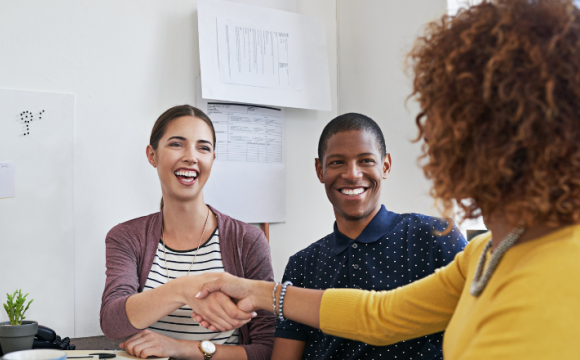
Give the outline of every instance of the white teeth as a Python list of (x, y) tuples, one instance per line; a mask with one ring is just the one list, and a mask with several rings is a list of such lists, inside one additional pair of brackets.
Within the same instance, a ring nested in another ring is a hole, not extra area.
[(364, 188), (358, 188), (356, 189), (342, 189), (341, 192), (346, 195), (350, 195), (353, 196), (358, 195), (364, 192)]
[(182, 170), (174, 172), (175, 175), (180, 176), (191, 177), (195, 178), (197, 177), (197, 173), (194, 171), (185, 171)]

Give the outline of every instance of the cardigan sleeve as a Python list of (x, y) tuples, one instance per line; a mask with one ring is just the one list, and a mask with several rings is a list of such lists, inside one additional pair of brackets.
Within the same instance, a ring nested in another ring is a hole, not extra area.
[(381, 346), (393, 344), (398, 342), (441, 331), (445, 329), (453, 314), (465, 283), (465, 277), (467, 266), (464, 252), (460, 252), (456, 256), (454, 261), (429, 276), (405, 286), (393, 290), (379, 292), (348, 289), (332, 289), (326, 290), (323, 296), (320, 308), (320, 326), (322, 331), (331, 335), (362, 341), (372, 345)]
[(110, 339), (121, 339), (132, 335), (140, 331), (131, 324), (127, 316), (125, 308), (125, 303), (130, 296), (136, 294), (139, 288), (138, 267), (138, 253), (135, 245), (128, 236), (129, 232), (124, 229), (124, 224), (116, 225), (107, 235), (106, 240), (106, 280), (105, 287), (102, 298), (100, 314), (100, 322), (101, 328), (106, 337)]
[[(248, 359), (257, 360), (261, 359), (266, 360), (270, 359), (274, 343), (275, 321), (274, 315), (265, 311), (258, 311), (258, 316), (247, 324), (249, 332), (249, 337), (250, 343), (246, 345), (242, 345), (246, 351)], [(269, 281), (274, 281), (274, 276), (271, 263), (270, 248), (267, 240), (264, 234), (260, 231), (255, 231), (258, 233), (255, 241), (251, 242), (252, 245), (245, 255), (244, 264), (244, 277), (249, 279)]]

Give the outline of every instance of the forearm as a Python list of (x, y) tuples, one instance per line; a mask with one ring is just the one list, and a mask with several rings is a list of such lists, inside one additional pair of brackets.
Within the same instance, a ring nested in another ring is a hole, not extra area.
[(156, 288), (130, 296), (125, 303), (125, 309), (129, 320), (134, 327), (139, 329), (143, 329), (151, 325), (160, 319), (185, 305), (185, 300), (182, 292), (189, 290), (194, 293), (200, 289), (195, 288), (195, 282), (189, 282), (189, 284), (185, 284), (185, 278), (178, 278)]
[(319, 316), (321, 330), (328, 334), (361, 341), (378, 346), (383, 346), (444, 330), (449, 322), (455, 310), (460, 294), (460, 287), (447, 286), (441, 278), (441, 271), (411, 284), (393, 290), (380, 292), (349, 289), (331, 289), (326, 291), (322, 299)]
[(289, 339), (276, 337), (275, 340), (271, 360), (298, 360), (302, 359), (303, 354), (305, 346), (305, 342), (303, 341)]
[[(283, 303), (283, 313), (284, 317), (315, 328), (319, 328), (319, 318), (320, 306), (324, 290), (317, 290), (288, 286)], [(274, 283), (264, 282), (256, 282), (256, 286), (254, 290), (254, 296), (256, 305), (259, 309), (273, 312), (273, 305), (272, 292), (274, 287)], [(276, 293), (276, 315), (278, 315), (278, 307), (282, 286), (278, 286)]]
[[(465, 280), (458, 266), (459, 262), (454, 262), (448, 266), (425, 278), (403, 287), (389, 291), (377, 292), (349, 289), (312, 290), (288, 286), (283, 303), (283, 315), (287, 318), (321, 330), (331, 335), (363, 341), (375, 345), (386, 345), (444, 330), (455, 310)], [(260, 282), (252, 285), (254, 304), (261, 309), (272, 311), (272, 296), (273, 284)], [(276, 296), (278, 306), (281, 290), (279, 285)]]

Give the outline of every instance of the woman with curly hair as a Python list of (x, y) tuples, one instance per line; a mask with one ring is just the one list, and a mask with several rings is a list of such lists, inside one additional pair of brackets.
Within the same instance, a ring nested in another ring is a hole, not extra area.
[(491, 0), (462, 11), (454, 17), (447, 16), (428, 25), (425, 35), (418, 39), (410, 55), (414, 76), (414, 93), (422, 109), (416, 120), (423, 145), (423, 170), (433, 182), (431, 193), (446, 213), (450, 213), (456, 201), (467, 219), (482, 215), (491, 232), (474, 239), (450, 264), (428, 277), (392, 291), (380, 292), (339, 289), (316, 291), (292, 287), (276, 288), (270, 283), (241, 280), (228, 276), (206, 285), (199, 297), (217, 289), (241, 300), (237, 305), (244, 310), (263, 309), (321, 329), (326, 333), (379, 345), (385, 345), (444, 330), (443, 354), (446, 359), (515, 359), (580, 359), (580, 349), (576, 344), (580, 336), (580, 208), (580, 12), (570, 0)]

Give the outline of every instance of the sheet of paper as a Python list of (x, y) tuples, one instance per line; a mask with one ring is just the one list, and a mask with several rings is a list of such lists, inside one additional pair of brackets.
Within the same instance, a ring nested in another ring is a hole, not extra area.
[(198, 0), (200, 58), (202, 81), (202, 97), (208, 99), (331, 111), (330, 83), (324, 23), (320, 20), (290, 12), (218, 0)]
[(15, 167), (14, 162), (9, 161), (0, 162), (0, 199), (5, 198), (10, 198), (15, 197)]
[(221, 161), (230, 161), (254, 163), (282, 163), (283, 145), (283, 121), (282, 110), (278, 108), (214, 102), (208, 102), (207, 109), (207, 115), (212, 119), (216, 132), (216, 160)]
[[(249, 22), (223, 18), (217, 18), (217, 40), (220, 75), (220, 80), (224, 83), (228, 83), (276, 89), (291, 89), (290, 80), (289, 47), (289, 41), (290, 35), (288, 30), (275, 29), (274, 27), (258, 26)], [(300, 90), (296, 86), (293, 90)]]
[[(74, 281), (70, 280), (74, 270), (73, 218), (74, 196), (73, 180), (74, 158), (74, 95), (0, 89), (0, 161), (8, 160), (17, 165), (15, 180), (17, 192), (13, 199), (0, 199), (0, 239), (2, 259), (0, 263), (0, 294), (12, 293), (19, 288), (35, 300), (26, 316), (50, 327), (62, 334), (74, 334), (74, 313), (68, 310), (74, 308)], [(68, 309), (65, 311), (55, 311), (55, 309)]]
[(204, 188), (205, 201), (227, 215), (249, 223), (276, 222), (284, 222), (286, 218), (286, 186), (284, 109), (255, 105), (209, 101), (198, 97), (197, 106), (211, 117), (216, 131), (216, 157), (210, 178)]

